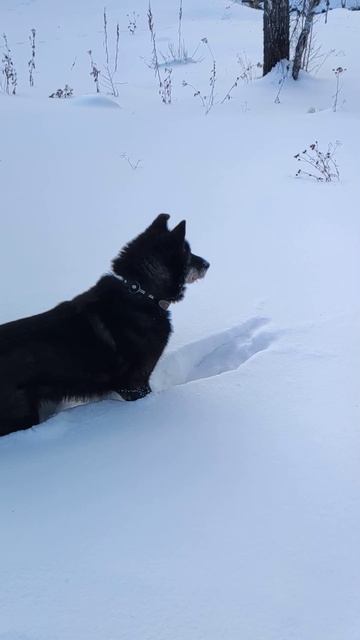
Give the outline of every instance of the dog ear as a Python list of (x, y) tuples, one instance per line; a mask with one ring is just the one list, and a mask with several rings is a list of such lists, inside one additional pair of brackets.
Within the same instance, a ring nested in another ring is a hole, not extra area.
[(147, 230), (150, 231), (154, 231), (159, 232), (168, 231), (167, 223), (168, 219), (169, 221), (170, 215), (165, 213), (160, 213), (154, 220), (148, 228)]
[(183, 242), (185, 240), (186, 228), (186, 222), (187, 221), (183, 220), (172, 230), (172, 234), (179, 242)]

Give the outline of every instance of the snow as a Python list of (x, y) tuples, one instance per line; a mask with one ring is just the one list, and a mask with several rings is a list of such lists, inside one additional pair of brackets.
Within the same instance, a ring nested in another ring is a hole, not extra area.
[[(206, 36), (217, 61), (216, 104), (207, 116), (185, 80), (207, 94), (212, 59), (202, 44), (195, 63), (173, 68), (173, 104), (162, 105), (151, 68), (151, 45), (146, 23), (147, 4), (138, 0), (107, 3), (109, 25), (121, 24), (118, 98), (94, 92), (87, 49), (102, 66), (102, 3), (98, 0), (56, 3), (1, 0), (0, 26), (7, 35), (19, 75), (18, 96), (0, 94), (1, 146), (0, 322), (36, 313), (87, 288), (109, 267), (110, 259), (160, 211), (169, 211), (172, 225), (186, 217), (192, 249), (212, 263), (205, 281), (188, 288), (185, 300), (173, 308), (174, 335), (152, 378), (153, 395), (133, 404), (111, 399), (65, 410), (38, 427), (0, 439), (0, 640), (281, 640), (358, 640), (360, 624), (359, 589), (360, 480), (359, 385), (360, 347), (358, 169), (360, 98), (358, 45), (360, 13), (336, 9), (317, 23), (317, 37), (325, 52), (334, 49), (316, 74), (302, 74), (298, 84), (287, 78), (276, 102), (281, 69), (264, 79), (238, 83), (230, 101), (219, 104), (239, 73), (238, 53), (255, 64), (261, 59), (261, 12), (219, 0), (184, 3), (183, 36), (191, 54)], [(317, 139), (321, 148), (339, 139), (340, 183), (324, 184), (293, 178), (299, 166), (292, 157)], [(164, 52), (177, 37), (177, 3), (154, 0), (153, 7), (159, 50)], [(27, 86), (28, 33), (35, 26), (38, 40), (34, 89)], [(332, 112), (336, 66), (345, 67), (337, 113)], [(74, 99), (50, 101), (49, 94), (68, 83), (74, 90)], [(139, 13), (136, 35), (127, 33), (127, 13)]]

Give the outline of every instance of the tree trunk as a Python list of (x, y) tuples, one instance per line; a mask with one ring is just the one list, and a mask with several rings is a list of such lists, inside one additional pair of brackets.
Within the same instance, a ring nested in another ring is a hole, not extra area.
[(266, 75), (279, 62), (284, 59), (289, 60), (289, 0), (264, 0), (264, 15), (263, 19), (264, 41), (263, 75)]
[(294, 80), (297, 80), (299, 75), (303, 58), (304, 51), (306, 50), (313, 21), (315, 7), (319, 4), (320, 0), (309, 0), (306, 10), (305, 17), (304, 25), (299, 37), (296, 47), (295, 52), (293, 64), (292, 76)]

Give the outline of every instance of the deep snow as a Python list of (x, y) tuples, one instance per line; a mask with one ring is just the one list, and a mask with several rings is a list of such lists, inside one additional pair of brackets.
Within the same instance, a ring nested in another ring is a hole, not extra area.
[[(360, 13), (337, 10), (318, 22), (318, 42), (333, 52), (316, 75), (303, 75), (298, 83), (287, 80), (275, 105), (281, 74), (248, 83), (240, 82), (230, 102), (215, 105), (207, 117), (185, 80), (207, 93), (211, 59), (203, 46), (196, 64), (173, 67), (173, 105), (161, 105), (152, 71), (145, 64), (152, 56), (146, 24), (147, 4), (138, 0), (106, 3), (110, 25), (120, 19), (119, 98), (94, 96), (87, 51), (90, 47), (98, 64), (102, 63), (102, 3), (98, 0), (56, 3), (1, 0), (0, 29), (6, 33), (19, 73), (18, 96), (0, 95), (0, 183), (1, 187), (0, 316), (1, 322), (40, 311), (91, 286), (123, 244), (144, 228), (159, 211), (169, 211), (172, 224), (186, 216), (191, 247), (212, 263), (206, 280), (189, 288), (185, 300), (173, 309), (174, 336), (152, 379), (154, 395), (132, 405), (112, 399), (64, 411), (37, 428), (0, 440), (0, 640), (358, 640), (360, 631), (359, 383), (360, 351), (358, 168), (360, 97), (358, 44)], [(184, 4), (184, 37), (190, 52), (207, 36), (217, 62), (216, 103), (220, 102), (239, 72), (237, 53), (256, 64), (261, 58), (261, 13), (229, 2), (199, 0)], [(316, 139), (322, 148), (339, 139), (340, 183), (322, 184), (293, 178), (298, 167), (293, 157)], [(177, 2), (152, 2), (160, 51), (176, 40)], [(36, 26), (38, 40), (35, 88), (27, 87), (28, 33)], [(345, 66), (338, 112), (332, 111), (335, 80), (332, 68)], [(46, 96), (67, 83), (75, 90), (73, 100), (51, 100)], [(139, 13), (136, 35), (127, 33), (127, 13)]]

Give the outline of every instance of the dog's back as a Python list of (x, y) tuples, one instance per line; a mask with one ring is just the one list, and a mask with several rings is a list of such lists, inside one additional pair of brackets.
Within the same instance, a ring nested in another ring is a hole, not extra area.
[(167, 341), (170, 330), (170, 322), (161, 309), (156, 313), (140, 300), (129, 301), (119, 282), (106, 282), (110, 277), (102, 280), (91, 290), (42, 314), (8, 323), (0, 327), (0, 435), (39, 423), (39, 404), (45, 401), (58, 402), (66, 398), (76, 398), (87, 399), (114, 391), (122, 392), (126, 399), (136, 399), (147, 392), (144, 376), (149, 376)]

